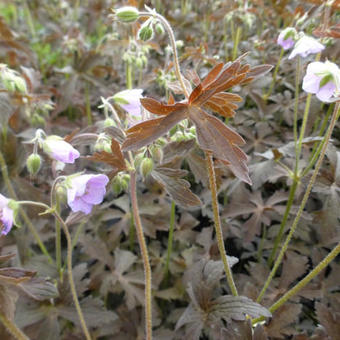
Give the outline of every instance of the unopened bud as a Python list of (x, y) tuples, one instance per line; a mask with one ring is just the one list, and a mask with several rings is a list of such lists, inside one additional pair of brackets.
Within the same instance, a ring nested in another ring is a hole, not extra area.
[(164, 28), (162, 24), (161, 23), (157, 23), (155, 26), (155, 30), (157, 34), (161, 35), (164, 34)]
[(147, 41), (151, 39), (152, 39), (154, 33), (153, 29), (149, 23), (147, 24), (142, 26), (138, 32), (138, 38), (143, 41)]
[(150, 158), (144, 158), (141, 163), (140, 166), (140, 172), (143, 178), (145, 178), (150, 174), (153, 169), (154, 165), (153, 160)]
[(151, 150), (152, 157), (155, 162), (157, 163), (161, 163), (163, 159), (163, 150), (161, 148), (157, 147), (153, 147)]
[(141, 57), (137, 57), (135, 63), (137, 68), (142, 69), (143, 67), (143, 61)]
[(104, 124), (104, 128), (114, 126), (116, 126), (115, 121), (111, 118), (109, 117), (105, 119)]
[(125, 6), (127, 7), (123, 7), (115, 11), (115, 14), (118, 19), (122, 22), (128, 23), (133, 22), (137, 20), (139, 16), (139, 12), (137, 8), (130, 6)]
[(39, 171), (41, 167), (41, 158), (38, 154), (34, 153), (32, 153), (27, 159), (26, 164), (28, 172), (32, 175), (36, 175)]

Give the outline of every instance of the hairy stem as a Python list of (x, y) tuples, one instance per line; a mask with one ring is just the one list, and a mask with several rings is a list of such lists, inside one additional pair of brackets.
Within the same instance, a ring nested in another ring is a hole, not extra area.
[(170, 223), (168, 239), (167, 255), (166, 260), (164, 271), (165, 276), (165, 280), (167, 281), (169, 273), (169, 266), (171, 254), (172, 253), (173, 237), (175, 222), (175, 211), (176, 206), (174, 201), (172, 201), (171, 204)]
[(279, 231), (275, 239), (273, 248), (270, 255), (268, 259), (268, 265), (271, 266), (275, 258), (276, 253), (282, 238), (287, 221), (289, 216), (290, 210), (294, 200), (296, 190), (298, 185), (298, 181), (294, 179), (292, 184), (290, 188), (289, 195), (285, 211), (281, 222)]
[(175, 69), (176, 76), (182, 88), (186, 98), (188, 98), (189, 94), (184, 83), (183, 77), (181, 73), (180, 68), (178, 57), (178, 56), (174, 34), (171, 26), (167, 20), (161, 15), (155, 12), (150, 13), (148, 12), (140, 12), (140, 15), (145, 16), (151, 16), (157, 18), (163, 25), (168, 34), (170, 41), (171, 46), (173, 53), (173, 57)]
[(13, 322), (9, 319), (1, 312), (0, 313), (0, 321), (11, 335), (18, 340), (29, 340), (29, 338), (16, 326), (14, 322)]
[(66, 224), (59, 214), (54, 208), (50, 207), (46, 204), (40, 202), (28, 201), (19, 201), (18, 203), (21, 205), (30, 205), (37, 206), (41, 207), (45, 209), (45, 213), (49, 213), (53, 214), (58, 221), (62, 228), (65, 234), (67, 241), (67, 266), (68, 278), (72, 296), (77, 311), (81, 326), (85, 335), (86, 340), (91, 340), (91, 337), (87, 328), (85, 320), (80, 306), (73, 277), (72, 268), (72, 252), (73, 248), (71, 236), (69, 232), (68, 228)]
[[(30, 232), (31, 232), (43, 254), (47, 257), (48, 261), (53, 264), (55, 262), (54, 261), (48, 252), (41, 239), (33, 224), (28, 216), (22, 208), (20, 208), (19, 213), (22, 218), (27, 226)], [(6, 162), (3, 155), (1, 151), (0, 152), (0, 163), (2, 176), (6, 187), (10, 196), (12, 200), (17, 200), (17, 196), (15, 192), (9, 177), (7, 166)]]
[(139, 243), (143, 261), (145, 278), (145, 316), (146, 340), (152, 340), (152, 291), (151, 293), (152, 286), (151, 269), (147, 247), (143, 231), (143, 229), (140, 217), (139, 212), (137, 197), (137, 191), (136, 174), (135, 170), (130, 170), (130, 187), (131, 201), (133, 214), (137, 237)]
[(231, 291), (234, 296), (237, 296), (238, 294), (236, 286), (234, 282), (232, 274), (228, 261), (224, 244), (223, 236), (220, 219), (217, 195), (216, 179), (215, 174), (213, 161), (212, 157), (210, 153), (206, 152), (205, 154), (206, 158), (206, 162), (209, 178), (209, 182), (212, 200), (212, 205), (214, 217), (214, 223), (218, 247), (223, 264), (227, 279), (228, 284)]
[[(311, 281), (315, 277), (331, 263), (340, 253), (340, 243), (313, 269), (313, 270), (300, 281), (292, 288), (287, 292), (277, 301), (270, 307), (269, 306), (269, 311), (272, 313), (276, 311), (280, 307), (292, 297), (295, 295)], [(264, 320), (264, 317), (260, 317), (252, 320), (252, 324), (256, 324), (256, 323)]]
[(337, 102), (333, 112), (330, 124), (326, 134), (324, 138), (325, 142), (323, 143), (321, 152), (313, 173), (307, 187), (298, 211), (291, 228), (277, 258), (271, 271), (256, 301), (260, 302), (266, 291), (277, 270), (288, 247), (288, 245), (297, 227), (313, 186), (315, 182), (317, 176), (326, 152), (328, 144), (337, 120), (340, 102)]
[(77, 294), (72, 271), (72, 240), (67, 226), (63, 219), (60, 216), (57, 211), (53, 211), (53, 214), (55, 217), (59, 222), (65, 234), (67, 241), (67, 268), (69, 283), (73, 299), (78, 315), (81, 325), (83, 331), (86, 338), (86, 340), (91, 340), (91, 337), (86, 324), (80, 305)]

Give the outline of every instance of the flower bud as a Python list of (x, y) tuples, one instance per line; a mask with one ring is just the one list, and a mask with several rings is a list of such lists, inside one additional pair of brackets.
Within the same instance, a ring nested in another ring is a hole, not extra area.
[(138, 32), (138, 38), (143, 41), (147, 41), (152, 39), (154, 33), (153, 29), (150, 24), (150, 23), (147, 22), (147, 24), (143, 24), (139, 31)]
[(150, 158), (144, 158), (141, 163), (140, 166), (140, 173), (144, 179), (145, 178), (151, 173), (152, 169), (153, 171), (154, 164), (153, 160)]
[(143, 67), (143, 61), (141, 57), (137, 57), (135, 62), (136, 66), (138, 69), (142, 69)]
[(157, 147), (152, 147), (151, 149), (152, 159), (155, 160), (156, 163), (161, 163), (163, 159), (163, 150), (161, 148)]
[(130, 6), (125, 6), (115, 11), (116, 18), (123, 22), (127, 23), (134, 22), (138, 19), (139, 15), (139, 12), (137, 8)]
[(116, 126), (115, 121), (111, 118), (109, 117), (105, 119), (104, 124), (104, 128), (110, 127), (112, 126)]
[(38, 173), (41, 167), (41, 158), (38, 154), (34, 153), (32, 153), (27, 159), (26, 163), (27, 169), (30, 174), (34, 176), (35, 175)]
[(157, 34), (162, 35), (163, 35), (165, 31), (164, 32), (164, 28), (162, 24), (158, 22), (155, 26), (155, 30)]

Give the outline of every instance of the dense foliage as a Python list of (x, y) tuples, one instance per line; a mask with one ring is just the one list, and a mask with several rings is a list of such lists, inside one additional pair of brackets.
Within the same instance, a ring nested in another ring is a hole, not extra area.
[(203, 1), (27, 0), (1, 0), (0, 5), (0, 251), (0, 339), (64, 340), (79, 339), (152, 339), (162, 340), (179, 339), (208, 339), (263, 340), (267, 339), (322, 340), (339, 339), (340, 323), (339, 264), (336, 257), (340, 252), (340, 193), (339, 110), (340, 72), (338, 67), (340, 54), (340, 1), (303, 0)]

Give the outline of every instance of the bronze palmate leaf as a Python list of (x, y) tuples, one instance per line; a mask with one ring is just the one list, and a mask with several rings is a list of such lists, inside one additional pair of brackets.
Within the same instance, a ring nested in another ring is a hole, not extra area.
[(268, 72), (272, 66), (264, 65), (250, 69), (250, 65), (241, 65), (241, 57), (234, 62), (226, 64), (221, 63), (215, 66), (204, 79), (194, 89), (186, 102), (181, 102), (165, 104), (150, 98), (145, 98), (141, 99), (141, 103), (146, 110), (161, 117), (142, 122), (134, 126), (127, 130), (127, 137), (121, 148), (125, 151), (138, 149), (147, 145), (165, 134), (174, 126), (182, 120), (187, 118), (195, 125), (196, 129), (198, 142), (202, 149), (212, 153), (214, 157), (227, 164), (235, 175), (242, 180), (250, 184), (251, 182), (248, 173), (248, 169), (246, 164), (247, 156), (239, 147), (245, 143), (242, 137), (236, 132), (224, 124), (219, 119), (208, 113), (205, 109), (212, 110), (225, 117), (232, 117), (235, 113), (236, 103), (242, 101), (241, 97), (235, 94), (223, 92), (234, 86), (240, 84), (246, 84), (253, 80), (255, 76)]

